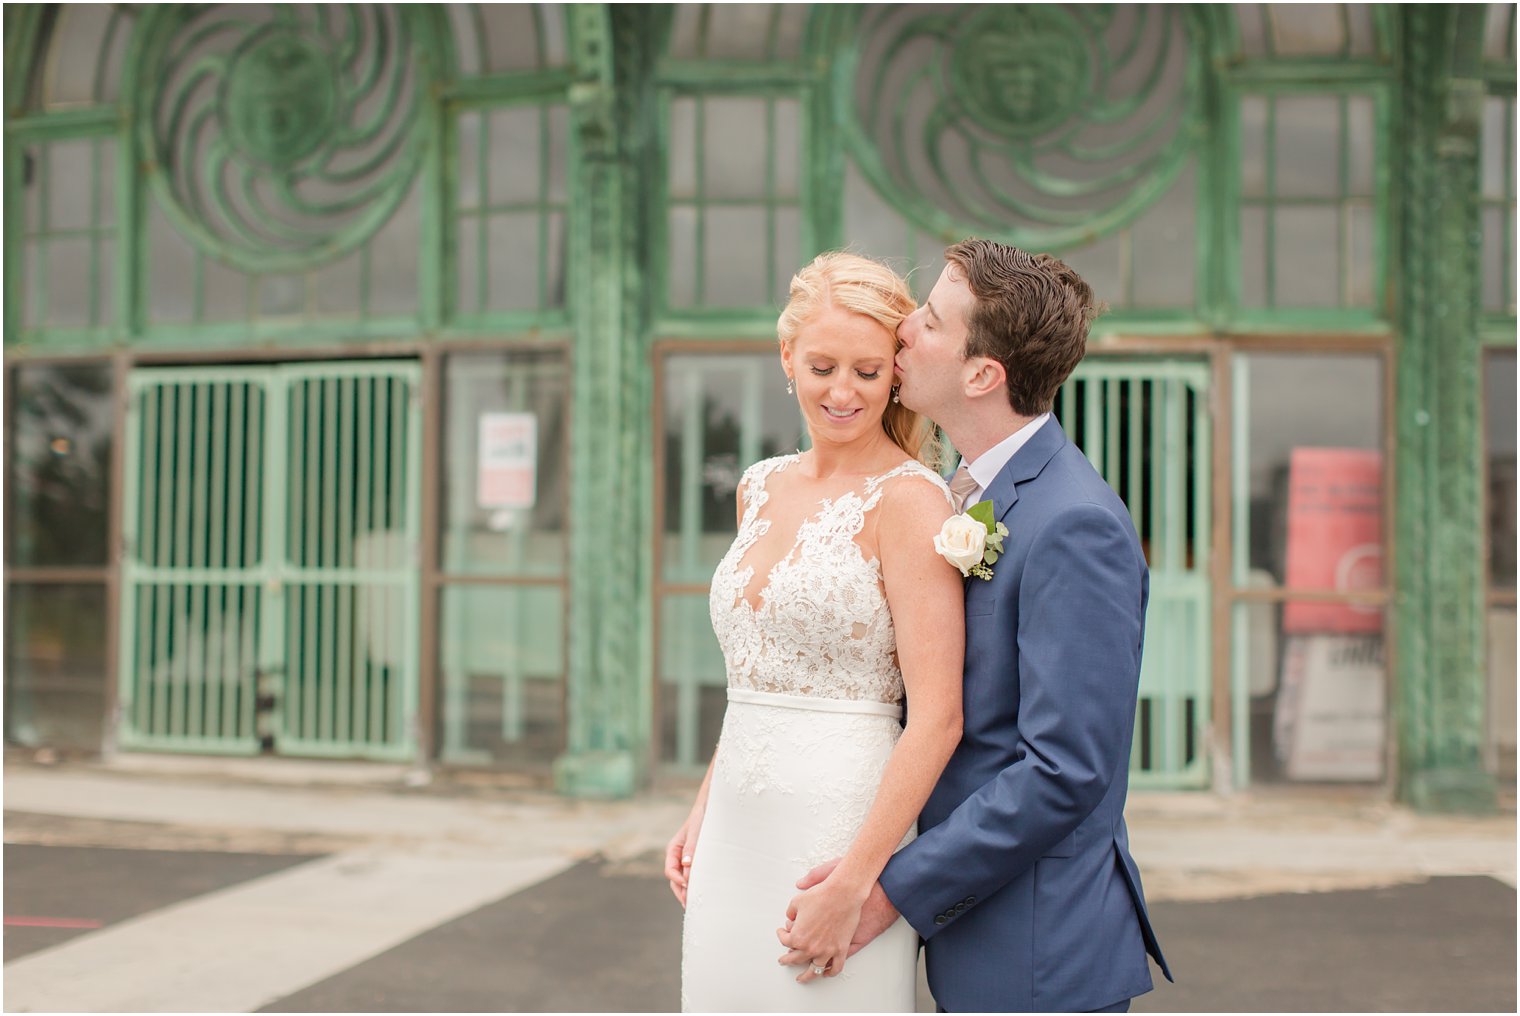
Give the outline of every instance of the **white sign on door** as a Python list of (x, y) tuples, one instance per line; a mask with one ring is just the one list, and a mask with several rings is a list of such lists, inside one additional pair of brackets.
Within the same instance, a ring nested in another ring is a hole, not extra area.
[(536, 497), (536, 416), (529, 413), (482, 413), (479, 420), (479, 438), (477, 500), (479, 507), (489, 509), (532, 508)]

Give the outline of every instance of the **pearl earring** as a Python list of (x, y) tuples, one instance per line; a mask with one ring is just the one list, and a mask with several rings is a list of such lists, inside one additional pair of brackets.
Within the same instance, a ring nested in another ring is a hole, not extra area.
[(786, 391), (788, 395), (793, 395), (795, 392), (795, 381), (793, 377), (789, 375), (787, 380)]
[(895, 404), (900, 404), (899, 389), (899, 385), (894, 385), (892, 388), (892, 394), (891, 401)]

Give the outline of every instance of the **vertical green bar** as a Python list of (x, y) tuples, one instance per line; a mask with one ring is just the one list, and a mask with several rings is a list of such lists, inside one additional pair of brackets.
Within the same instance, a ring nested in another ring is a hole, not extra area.
[[(1231, 449), (1232, 561), (1233, 582), (1239, 588), (1249, 581), (1250, 486), (1251, 450), (1249, 425), (1251, 398), (1249, 356), (1234, 356), (1231, 365), (1232, 389)], [(1249, 785), (1251, 765), (1249, 714), (1248, 651), (1249, 609), (1237, 603), (1232, 656), (1235, 662), (1232, 709), (1233, 750), (1232, 762), (1237, 790)]]
[(307, 381), (293, 377), (286, 386), (288, 404), (289, 434), (285, 465), (288, 479), (287, 490), (286, 553), (293, 564), (304, 568), (309, 562), (309, 557), (302, 552), (308, 533), (306, 513), (303, 509), (307, 489), (306, 482), (307, 431), (305, 425)]
[(706, 277), (705, 223), (706, 213), (705, 162), (705, 104), (702, 96), (694, 96), (692, 100), (695, 110), (695, 139), (694, 143), (695, 165), (694, 227), (696, 232), (694, 246), (694, 306), (706, 305)]
[[(189, 571), (204, 569), (207, 487), (206, 442), (207, 424), (205, 414), (208, 385), (198, 383), (187, 386), (191, 395), (192, 419), (190, 454), (192, 461), (190, 508), (190, 549), (187, 564)], [(188, 605), (185, 650), (186, 663), (185, 702), (187, 736), (198, 737), (202, 731), (200, 712), (203, 702), (206, 645), (203, 583), (186, 576)]]
[(1069, 378), (1059, 389), (1058, 404), (1058, 415), (1068, 440), (1075, 442), (1074, 397), (1075, 378)]
[[(375, 542), (371, 529), (370, 517), (373, 494), (371, 487), (371, 439), (374, 425), (371, 394), (375, 386), (375, 380), (371, 375), (359, 379), (357, 419), (357, 483), (356, 530), (365, 552), (361, 555), (356, 554), (356, 564), (368, 574), (374, 567)], [(349, 740), (360, 744), (365, 738), (368, 702), (369, 647), (374, 637), (369, 626), (373, 623), (373, 609), (360, 609), (356, 628), (363, 636), (359, 641), (354, 670), (348, 676), (353, 687), (354, 711)], [(365, 594), (361, 603), (364, 608), (370, 608), (376, 594), (376, 585), (372, 577), (364, 577), (361, 581)]]
[(143, 436), (145, 401), (141, 389), (128, 378), (128, 406), (123, 451), (124, 490), (122, 531), (124, 552), (121, 573), (121, 593), (118, 608), (118, 624), (121, 634), (116, 681), (121, 722), (126, 728), (124, 740), (130, 740), (134, 729), (141, 727), (136, 721), (139, 698), (136, 687), (137, 676), (143, 672), (139, 662), (145, 647), (140, 627), (143, 622), (140, 569), (144, 457)]
[[(389, 497), (393, 499), (387, 507), (400, 559), (392, 563), (393, 572), (407, 571), (413, 565), (407, 553), (411, 523), (406, 514), (407, 491), (410, 466), (407, 441), (411, 412), (410, 387), (403, 379), (392, 379), (399, 411), (393, 411), (389, 419), (392, 446), (391, 483)], [(390, 746), (401, 745), (405, 739), (406, 709), (413, 669), (407, 655), (408, 641), (405, 633), (410, 629), (402, 595), (392, 595), (395, 612), (388, 629), (395, 666), (387, 705), (390, 712), (387, 742)]]
[[(235, 382), (217, 381), (210, 385), (210, 430), (204, 439), (209, 441), (210, 467), (207, 475), (210, 489), (208, 516), (207, 567), (224, 573), (228, 568), (225, 552), (226, 507), (225, 500), (226, 472), (226, 418), (228, 389)], [(230, 582), (224, 578), (216, 581), (211, 588), (220, 590), (214, 613), (208, 612), (207, 625), (209, 649), (219, 654), (214, 668), (208, 663), (205, 681), (205, 731), (209, 736), (220, 737), (225, 733), (218, 720), (221, 709), (221, 686), (225, 673), (225, 649), (227, 632), (226, 591)]]
[(1194, 438), (1193, 466), (1194, 484), (1194, 571), (1207, 580), (1210, 571), (1212, 518), (1211, 510), (1212, 472), (1212, 434), (1208, 391), (1200, 387), (1195, 390), (1193, 426)]
[(101, 138), (94, 138), (91, 142), (89, 237), (89, 303), (88, 322), (91, 327), (98, 327), (100, 323), (100, 243), (99, 228), (101, 215), (100, 200), (100, 182)]
[[(159, 424), (157, 438), (159, 453), (158, 471), (156, 476), (157, 510), (154, 569), (168, 568), (172, 562), (172, 484), (176, 465), (172, 452), (172, 432), (175, 408), (174, 387), (166, 383), (156, 384), (159, 396)], [(146, 677), (151, 687), (152, 715), (147, 729), (155, 736), (162, 736), (167, 727), (167, 688), (165, 684), (168, 667), (169, 625), (168, 586), (160, 579), (154, 579), (154, 600), (155, 642), (151, 668)]]
[[(191, 485), (193, 469), (193, 433), (195, 402), (195, 387), (190, 384), (176, 385), (178, 404), (178, 441), (176, 453), (177, 486), (174, 509), (176, 533), (173, 564), (177, 572), (190, 569), (190, 531), (193, 526), (193, 495)], [(188, 693), (190, 645), (188, 587), (182, 575), (174, 581), (174, 601), (176, 605), (172, 619), (174, 665), (171, 681), (170, 725), (174, 734), (183, 736), (186, 732), (186, 714)]]
[(320, 422), (322, 390), (318, 382), (310, 378), (299, 381), (307, 391), (303, 464), (307, 497), (302, 527), (306, 535), (304, 543), (305, 558), (301, 563), (301, 614), (304, 630), (299, 681), (292, 689), (291, 701), (299, 704), (296, 717), (300, 721), (291, 726), (301, 739), (310, 739), (315, 735), (317, 661), (314, 657), (320, 643), (319, 603), (312, 602), (311, 572), (320, 567), (321, 473), (326, 465), (320, 461)]
[(1276, 193), (1276, 118), (1277, 104), (1275, 95), (1266, 95), (1267, 114), (1265, 128), (1265, 142), (1263, 149), (1265, 159), (1264, 232), (1266, 307), (1277, 308), (1275, 257)]
[(1137, 533), (1143, 542), (1146, 536), (1145, 523), (1145, 507), (1143, 499), (1144, 460), (1142, 455), (1144, 381), (1138, 377), (1132, 377), (1125, 382), (1129, 390), (1128, 409), (1128, 504)]
[(1168, 672), (1174, 664), (1167, 634), (1169, 614), (1166, 595), (1170, 572), (1170, 559), (1166, 545), (1166, 521), (1171, 510), (1168, 485), (1168, 459), (1165, 446), (1166, 422), (1169, 406), (1165, 381), (1152, 379), (1150, 463), (1151, 485), (1151, 553), (1152, 591), (1147, 632), (1156, 651), (1150, 673), (1155, 678), (1150, 689), (1149, 730), (1152, 770), (1160, 769), (1165, 734), (1163, 725), (1170, 701)]
[[(339, 492), (339, 540), (338, 569), (352, 573), (357, 565), (354, 559), (354, 472), (353, 451), (355, 443), (354, 417), (356, 402), (354, 391), (359, 382), (354, 378), (341, 378), (339, 384), (340, 453), (338, 474)], [(335, 635), (338, 646), (338, 662), (331, 679), (336, 687), (335, 726), (332, 737), (345, 742), (349, 741), (350, 719), (350, 683), (351, 663), (350, 652), (353, 641), (353, 621), (352, 606), (357, 580), (352, 577), (341, 580), (339, 595), (339, 615)]]
[(420, 541), (422, 416), (420, 409), (420, 370), (413, 366), (405, 375), (408, 394), (406, 420), (407, 473), (403, 491), (408, 558), (405, 564), (405, 580), (402, 604), (402, 622), (404, 690), (403, 727), (398, 748), (414, 755), (417, 749), (417, 725), (420, 714), (419, 635), (418, 619), (421, 613), (418, 546)]
[(549, 308), (548, 285), (550, 266), (548, 250), (549, 218), (547, 212), (549, 201), (550, 155), (551, 142), (549, 124), (549, 106), (540, 103), (539, 110), (540, 134), (539, 138), (538, 236), (538, 309), (542, 311)]
[(1083, 450), (1094, 469), (1100, 471), (1104, 468), (1105, 451), (1105, 439), (1101, 398), (1103, 387), (1102, 382), (1096, 378), (1085, 378), (1072, 380), (1082, 385), (1083, 407)]
[(1352, 297), (1352, 281), (1354, 274), (1351, 237), (1352, 218), (1349, 200), (1350, 192), (1350, 164), (1349, 96), (1343, 92), (1338, 97), (1339, 134), (1338, 159), (1338, 199), (1336, 205), (1337, 225), (1337, 264), (1340, 275), (1338, 287), (1341, 307), (1349, 307), (1354, 305)]
[(248, 562), (243, 556), (244, 483), (247, 466), (246, 449), (244, 445), (244, 417), (248, 410), (247, 383), (240, 381), (230, 386), (228, 415), (227, 478), (228, 489), (226, 558), (228, 568), (236, 571), (233, 598), (234, 609), (233, 616), (238, 632), (231, 673), (224, 675), (224, 695), (221, 705), (220, 731), (227, 739), (239, 737), (237, 710), (239, 701), (238, 691), (245, 668), (253, 665), (253, 659), (249, 656), (245, 638), (248, 618), (244, 615), (248, 608), (244, 596)]
[(337, 589), (334, 571), (338, 566), (337, 553), (339, 536), (337, 526), (341, 481), (338, 465), (339, 429), (339, 378), (327, 377), (323, 382), (325, 456), (323, 474), (323, 550), (320, 565), (324, 573), (321, 584), (325, 623), (321, 629), (323, 642), (319, 671), (317, 675), (319, 707), (317, 734), (319, 739), (328, 740), (332, 736), (335, 700), (336, 644), (340, 635), (335, 626)]
[(263, 535), (264, 521), (279, 515), (277, 489), (290, 473), (289, 468), (268, 468), (268, 459), (281, 454), (280, 433), (284, 428), (284, 394), (267, 374), (248, 393), (248, 453), (245, 468), (248, 478), (248, 494), (243, 501), (243, 566), (254, 569), (254, 586), (249, 587), (246, 600), (254, 612), (252, 623), (245, 626), (244, 665), (239, 670), (237, 734), (250, 741), (258, 736), (257, 724), (258, 670), (266, 661), (266, 646), (280, 626), (279, 608), (263, 609), (270, 583), (277, 583), (283, 575), (284, 553), (283, 534)]
[(37, 310), (32, 322), (38, 327), (45, 327), (49, 321), (48, 304), (48, 260), (47, 253), (50, 224), (51, 162), (49, 155), (50, 147), (46, 144), (38, 144), (39, 214), (36, 242), (38, 247), (38, 254), (36, 262), (37, 276), (35, 298)]
[(1121, 465), (1123, 449), (1120, 441), (1121, 393), (1121, 381), (1117, 378), (1109, 378), (1104, 383), (1106, 391), (1103, 406), (1103, 419), (1105, 427), (1105, 438), (1104, 442), (1105, 456), (1104, 476), (1116, 493), (1120, 487)]
[(489, 279), (488, 262), (487, 227), (489, 220), (490, 197), (489, 184), (489, 149), (490, 119), (484, 112), (476, 114), (479, 124), (477, 140), (479, 203), (476, 215), (477, 257), (476, 269), (477, 273), (476, 314), (482, 314), (486, 312)]
[[(388, 468), (390, 459), (389, 418), (391, 411), (391, 385), (388, 378), (379, 378), (376, 385), (376, 441), (375, 456), (376, 478), (374, 501), (377, 517), (379, 537), (374, 567), (389, 570), (391, 564), (388, 554), (389, 543), (388, 488), (391, 478)], [(375, 641), (382, 649), (382, 658), (378, 665), (370, 668), (367, 695), (370, 724), (366, 731), (369, 745), (383, 744), (388, 702), (385, 695), (385, 664), (389, 659), (389, 642), (388, 587), (377, 587), (379, 627)]]
[(685, 412), (682, 425), (680, 488), (681, 508), (681, 582), (693, 582), (701, 571), (702, 503), (702, 464), (704, 460), (703, 372), (696, 361), (688, 361), (682, 375), (685, 403)]

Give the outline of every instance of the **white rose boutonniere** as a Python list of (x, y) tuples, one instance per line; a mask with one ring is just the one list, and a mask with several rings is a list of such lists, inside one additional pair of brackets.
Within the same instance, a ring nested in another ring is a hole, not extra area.
[(1010, 532), (1001, 522), (995, 521), (993, 501), (985, 500), (970, 507), (966, 512), (948, 518), (934, 539), (935, 550), (966, 577), (974, 576), (989, 581), (992, 576), (991, 567), (1003, 552), (1002, 540)]

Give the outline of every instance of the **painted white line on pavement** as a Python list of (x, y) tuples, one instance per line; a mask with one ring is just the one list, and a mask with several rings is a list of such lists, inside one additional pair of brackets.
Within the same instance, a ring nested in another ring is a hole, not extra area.
[(574, 863), (561, 855), (498, 861), (359, 850), (329, 857), (182, 902), (22, 958), (4, 966), (4, 1003), (9, 1012), (250, 1012), (335, 974), (440, 924), (557, 874)]

